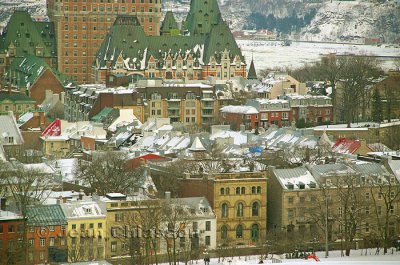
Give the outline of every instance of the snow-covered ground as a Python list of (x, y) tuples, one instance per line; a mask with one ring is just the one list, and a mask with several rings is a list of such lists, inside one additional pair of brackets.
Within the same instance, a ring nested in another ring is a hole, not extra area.
[(239, 40), (236, 40), (244, 55), (248, 64), (253, 56), (256, 69), (260, 70), (268, 68), (283, 67), (300, 67), (306, 63), (310, 63), (319, 60), (322, 55), (326, 55), (330, 53), (335, 53), (339, 55), (350, 54), (376, 56), (381, 56), (382, 65), (385, 70), (388, 70), (394, 68), (394, 64), (393, 57), (400, 57), (400, 48), (392, 45), (388, 46), (383, 45), (380, 47), (369, 45), (357, 45), (349, 44), (327, 43), (303, 42), (294, 42), (289, 46), (282, 46), (282, 41)]
[[(284, 264), (290, 265), (293, 264), (297, 265), (306, 264), (323, 264), (327, 265), (350, 264), (377, 265), (376, 264), (392, 265), (396, 265), (400, 264), (400, 252), (394, 251), (393, 255), (390, 250), (388, 254), (384, 255), (381, 250), (379, 255), (375, 255), (375, 249), (369, 249), (365, 257), (365, 250), (352, 250), (349, 257), (341, 257), (340, 251), (329, 251), (329, 257), (325, 258), (325, 252), (317, 252), (316, 254), (320, 261), (318, 262), (313, 259), (308, 260), (300, 259), (285, 259), (282, 257), (274, 255), (274, 257), (281, 261), (283, 265)], [(259, 264), (259, 256), (250, 256), (246, 257), (242, 257), (227, 258), (223, 261), (218, 262), (218, 258), (212, 259), (211, 258), (210, 265), (252, 265)], [(263, 261), (264, 264), (272, 264), (271, 255), (269, 255), (268, 259)], [(197, 263), (201, 265), (205, 263), (201, 261)], [(361, 251), (364, 253), (361, 256)]]

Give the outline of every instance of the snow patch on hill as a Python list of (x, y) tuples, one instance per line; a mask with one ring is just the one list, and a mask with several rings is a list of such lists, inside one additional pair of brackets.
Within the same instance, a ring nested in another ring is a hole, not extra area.
[(333, 1), (331, 2), (325, 2), (323, 6), (319, 9), (315, 17), (311, 22), (311, 24), (304, 29), (301, 35), (303, 40), (324, 41), (335, 41), (339, 40), (346, 41), (356, 41), (363, 42), (365, 38), (380, 38), (388, 41), (392, 41), (400, 37), (400, 35), (395, 32), (397, 29), (396, 21), (400, 23), (400, 18), (394, 16), (399, 13), (399, 7), (393, 2), (380, 3), (361, 1)]

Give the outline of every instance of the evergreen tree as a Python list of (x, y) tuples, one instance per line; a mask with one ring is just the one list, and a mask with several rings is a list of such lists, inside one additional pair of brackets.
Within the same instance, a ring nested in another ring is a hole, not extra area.
[(380, 93), (376, 88), (373, 93), (372, 104), (372, 118), (374, 122), (382, 122), (383, 120), (383, 110), (381, 97)]

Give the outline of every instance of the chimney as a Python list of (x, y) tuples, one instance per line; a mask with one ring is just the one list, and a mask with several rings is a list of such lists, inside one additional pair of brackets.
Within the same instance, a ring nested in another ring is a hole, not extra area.
[(240, 126), (240, 132), (245, 132), (245, 126), (246, 125), (242, 124)]
[(83, 196), (85, 195), (83, 190), (81, 189), (80, 188), (78, 199), (81, 200), (82, 200)]
[(61, 92), (60, 95), (60, 100), (62, 104), (64, 104), (65, 96), (65, 92)]
[(170, 191), (166, 191), (165, 194), (165, 199), (171, 199), (171, 192)]

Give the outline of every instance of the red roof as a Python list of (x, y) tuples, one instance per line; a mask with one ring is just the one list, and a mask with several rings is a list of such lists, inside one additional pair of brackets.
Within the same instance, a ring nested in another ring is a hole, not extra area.
[(333, 152), (344, 154), (352, 154), (356, 152), (361, 146), (361, 145), (360, 141), (356, 140), (353, 140), (345, 138), (338, 138), (332, 148)]

